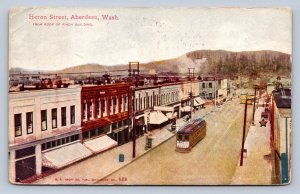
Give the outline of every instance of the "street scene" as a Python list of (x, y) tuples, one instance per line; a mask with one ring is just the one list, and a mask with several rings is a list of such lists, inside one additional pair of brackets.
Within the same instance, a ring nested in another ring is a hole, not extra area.
[[(133, 15), (132, 9), (103, 9), (106, 17), (99, 17), (96, 7), (88, 10), (96, 15), (79, 16), (87, 9), (39, 9), (14, 8), (10, 14), (10, 35), (9, 94), (8, 131), (9, 181), (13, 184), (48, 185), (272, 185), (289, 184), (291, 180), (292, 92), (290, 27), (286, 24), (291, 18), (286, 10), (263, 9), (246, 12), (235, 10), (197, 8), (193, 9), (136, 9)], [(247, 24), (255, 21), (263, 21), (264, 29), (276, 30), (281, 29), (283, 38), (251, 30)], [(252, 42), (270, 40), (258, 47), (244, 40), (245, 36), (253, 38)], [(48, 17), (50, 12), (61, 16), (52, 25), (48, 25), (52, 17)], [(231, 34), (244, 34), (241, 44), (237, 44)], [(245, 20), (245, 24), (233, 19), (237, 13)], [(282, 16), (277, 27), (272, 20), (278, 15)], [(59, 35), (57, 30), (68, 32), (74, 36)], [(213, 23), (209, 24), (202, 19), (209, 16)], [(230, 18), (231, 23), (224, 26), (225, 18)], [(200, 18), (192, 21), (186, 14)], [(280, 42), (280, 48), (269, 42)], [(26, 20), (25, 24), (19, 24), (20, 18)], [(23, 34), (31, 34), (22, 41)], [(114, 29), (124, 32), (120, 36)], [(49, 35), (50, 39), (45, 39), (43, 33)], [(174, 31), (174, 26), (182, 26)], [(144, 37), (154, 37), (151, 41)], [(34, 42), (39, 46), (34, 46), (29, 42)], [(79, 17), (85, 22), (80, 24)], [(107, 18), (104, 23), (100, 18)], [(128, 26), (136, 26), (134, 30)], [(79, 36), (74, 34), (84, 32)], [(58, 54), (58, 50), (65, 51)]]

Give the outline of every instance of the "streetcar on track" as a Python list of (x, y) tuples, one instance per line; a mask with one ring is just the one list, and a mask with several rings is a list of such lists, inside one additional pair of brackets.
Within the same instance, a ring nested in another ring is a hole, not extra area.
[(205, 120), (201, 118), (199, 118), (192, 121), (183, 127), (179, 129), (176, 135), (176, 151), (181, 152), (190, 152), (193, 147), (206, 136), (206, 129), (207, 125)]

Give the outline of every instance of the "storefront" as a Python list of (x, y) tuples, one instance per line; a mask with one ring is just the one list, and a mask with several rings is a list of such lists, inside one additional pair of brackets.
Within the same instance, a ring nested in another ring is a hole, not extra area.
[(144, 135), (146, 129), (145, 118), (144, 114), (141, 115), (137, 116), (136, 115), (135, 121), (136, 137), (139, 137)]
[(129, 119), (125, 119), (127, 120), (120, 121), (112, 124), (112, 132), (111, 136), (117, 143), (118, 141), (118, 145), (121, 145), (128, 142), (130, 140), (129, 129)]
[(15, 162), (16, 178), (16, 182), (20, 182), (25, 180), (36, 175), (36, 163), (35, 146), (31, 146), (26, 148), (20, 149), (15, 151)]

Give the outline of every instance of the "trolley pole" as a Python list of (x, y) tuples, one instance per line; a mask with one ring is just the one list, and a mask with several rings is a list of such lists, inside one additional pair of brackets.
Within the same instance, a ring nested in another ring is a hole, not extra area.
[(248, 100), (246, 96), (245, 105), (244, 118), (243, 131), (242, 142), (242, 146), (240, 160), (240, 166), (243, 166), (243, 157), (244, 149), (245, 135), (246, 127), (247, 113), (247, 109), (248, 103), (247, 105)]
[(252, 117), (252, 126), (256, 125), (254, 123), (255, 110), (256, 104), (256, 94), (257, 88), (258, 87), (254, 86), (255, 91), (254, 96), (253, 110)]

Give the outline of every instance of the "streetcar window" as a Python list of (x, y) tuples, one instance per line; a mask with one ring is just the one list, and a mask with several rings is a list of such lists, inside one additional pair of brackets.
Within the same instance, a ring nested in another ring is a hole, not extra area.
[(184, 136), (185, 140), (189, 140), (189, 136), (187, 135)]
[(181, 140), (182, 139), (182, 135), (178, 135), (178, 140)]

